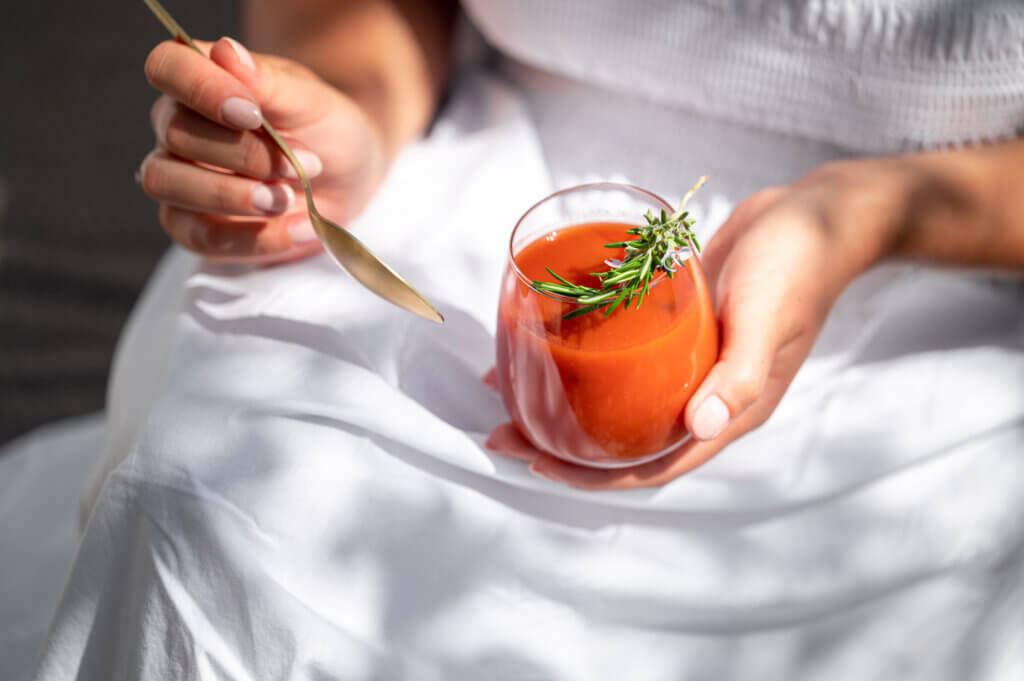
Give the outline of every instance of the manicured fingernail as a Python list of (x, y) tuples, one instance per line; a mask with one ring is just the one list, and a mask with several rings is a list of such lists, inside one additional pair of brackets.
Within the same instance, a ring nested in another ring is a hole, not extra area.
[(233, 38), (225, 37), (224, 39), (227, 41), (235, 53), (241, 63), (254, 72), (256, 67), (252, 56), (246, 48)]
[(293, 244), (298, 245), (307, 243), (317, 239), (316, 232), (308, 218), (299, 218), (288, 225), (287, 229), (289, 237)]
[(210, 244), (210, 236), (208, 226), (200, 221), (196, 216), (190, 213), (186, 213), (176, 223), (172, 235), (176, 240), (187, 248), (194, 250), (204, 250), (208, 248)]
[(704, 400), (698, 407), (693, 417), (693, 435), (700, 440), (711, 440), (718, 436), (728, 424), (730, 419), (729, 407), (716, 395), (712, 395)]
[[(293, 151), (307, 177), (311, 179), (318, 176), (323, 170), (323, 165), (321, 160), (318, 155), (311, 151), (301, 149)], [(284, 159), (284, 168), (283, 175), (290, 179), (298, 179), (298, 175), (288, 159)]]
[(261, 184), (256, 186), (252, 193), (252, 204), (254, 208), (269, 214), (277, 214), (285, 211), (291, 204), (294, 197), (294, 192), (289, 186), (279, 184), (273, 185)]
[(147, 164), (156, 153), (156, 149), (152, 149), (143, 159), (134, 174), (134, 179), (135, 183), (141, 185), (142, 183), (144, 170)]
[(490, 389), (496, 392), (499, 390), (498, 379), (496, 369), (492, 368), (483, 376), (481, 380), (484, 385)]
[(483, 447), (488, 450), (497, 452), (499, 450), (497, 449), (493, 432), (484, 442)]
[(524, 462), (530, 463), (536, 459), (537, 454), (511, 449), (496, 449), (492, 447), (488, 447), (489, 450), (506, 457)]
[(528, 470), (532, 475), (540, 479), (555, 482), (563, 482), (563, 480), (558, 476), (549, 471), (540, 468), (536, 462), (529, 464)]
[(252, 102), (246, 99), (238, 97), (231, 97), (224, 102), (221, 109), (221, 114), (227, 123), (237, 128), (250, 130), (260, 127), (262, 121), (260, 109)]

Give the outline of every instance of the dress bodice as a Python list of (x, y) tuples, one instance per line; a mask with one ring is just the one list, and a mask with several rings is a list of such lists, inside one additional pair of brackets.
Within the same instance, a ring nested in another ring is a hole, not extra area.
[(833, 144), (860, 153), (880, 153), (1010, 138), (1024, 128), (1024, 2), (1017, 0), (613, 0), (463, 0), (468, 13), (489, 42), (506, 55), (525, 64), (585, 83), (721, 120)]

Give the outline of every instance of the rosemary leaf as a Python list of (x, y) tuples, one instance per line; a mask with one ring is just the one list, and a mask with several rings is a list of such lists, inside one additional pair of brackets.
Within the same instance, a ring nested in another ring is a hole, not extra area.
[(678, 266), (686, 267), (686, 262), (677, 260), (676, 256), (691, 246), (700, 254), (701, 248), (692, 229), (695, 223), (684, 207), (707, 179), (705, 175), (685, 194), (677, 211), (670, 215), (663, 208), (658, 216), (650, 209), (642, 216), (646, 224), (626, 230), (627, 235), (638, 237), (632, 240), (604, 244), (606, 248), (622, 248), (626, 251), (621, 263), (617, 260), (607, 263), (618, 265), (603, 272), (592, 273), (601, 283), (601, 289), (572, 283), (547, 267), (547, 271), (557, 282), (532, 281), (530, 286), (538, 292), (556, 294), (577, 303), (581, 306), (565, 315), (562, 319), (572, 319), (606, 307), (604, 316), (608, 317), (624, 302), (623, 309), (628, 309), (635, 298), (638, 310), (644, 298), (650, 295), (650, 285), (657, 272), (665, 272), (670, 279)]

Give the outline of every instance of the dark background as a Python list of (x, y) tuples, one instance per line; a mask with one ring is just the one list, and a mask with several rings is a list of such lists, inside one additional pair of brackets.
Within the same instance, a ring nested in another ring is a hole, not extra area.
[[(143, 76), (143, 63), (150, 48), (169, 36), (140, 0), (53, 1), (5, 3), (0, 24), (0, 248), (0, 444), (33, 427), (63, 417), (102, 409), (108, 371), (117, 335), (148, 276), (169, 243), (156, 222), (156, 208), (133, 181), (135, 169), (154, 143), (147, 116), (155, 95)], [(241, 1), (163, 0), (166, 7), (192, 35), (209, 39), (239, 34)]]

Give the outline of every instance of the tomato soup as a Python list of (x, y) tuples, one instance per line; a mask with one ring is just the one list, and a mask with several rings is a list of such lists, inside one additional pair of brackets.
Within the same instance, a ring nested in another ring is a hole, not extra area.
[(513, 257), (522, 277), (510, 266), (505, 273), (498, 316), (497, 363), (499, 386), (508, 411), (524, 435), (539, 449), (578, 463), (600, 466), (630, 465), (665, 452), (687, 438), (682, 410), (716, 359), (718, 351), (718, 330), (699, 261), (693, 256), (670, 278), (661, 273), (639, 309), (620, 307), (606, 318), (603, 309), (566, 320), (562, 317), (578, 307), (569, 300), (546, 296), (531, 289), (526, 280), (553, 281), (546, 267), (574, 283), (600, 288), (600, 282), (591, 273), (608, 269), (605, 258), (622, 258), (622, 250), (605, 248), (604, 243), (625, 241), (630, 224), (602, 222), (581, 224), (550, 232), (523, 246)]

